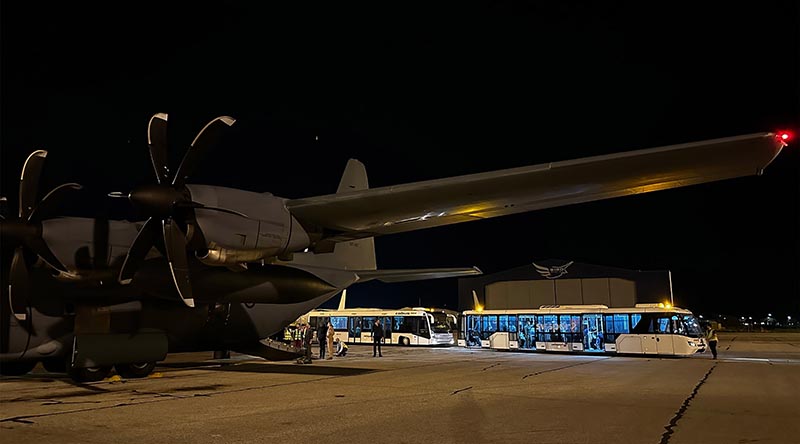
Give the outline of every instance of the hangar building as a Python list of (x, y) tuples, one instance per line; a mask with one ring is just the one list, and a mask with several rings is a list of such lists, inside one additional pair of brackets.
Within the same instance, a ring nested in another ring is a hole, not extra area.
[(630, 270), (556, 259), (549, 259), (491, 274), (458, 279), (459, 310), (473, 310), (473, 289), (484, 309), (508, 309), (537, 308), (543, 305), (568, 305), (601, 304), (611, 307), (632, 307), (637, 303), (665, 302), (671, 300), (671, 279), (669, 271), (650, 271)]

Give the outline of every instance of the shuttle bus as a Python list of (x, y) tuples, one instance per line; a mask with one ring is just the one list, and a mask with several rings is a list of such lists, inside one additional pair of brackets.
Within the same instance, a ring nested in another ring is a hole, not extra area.
[(705, 351), (706, 343), (703, 332), (698, 322), (690, 311), (665, 304), (638, 304), (631, 308), (609, 308), (604, 305), (564, 305), (542, 306), (538, 309), (490, 310), (471, 310), (463, 312), (459, 345), (505, 350), (520, 350), (566, 352), (686, 356)]
[(372, 343), (372, 327), (376, 319), (380, 319), (384, 332), (384, 344), (415, 345), (455, 345), (453, 329), (457, 329), (456, 317), (441, 310), (417, 307), (396, 310), (376, 308), (328, 309), (313, 310), (302, 317), (306, 319), (316, 332), (319, 325), (330, 320), (334, 327), (335, 333), (334, 337), (349, 344)]

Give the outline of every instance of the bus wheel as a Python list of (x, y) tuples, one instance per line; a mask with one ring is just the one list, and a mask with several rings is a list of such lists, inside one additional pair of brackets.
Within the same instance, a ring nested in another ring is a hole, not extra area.
[(118, 364), (115, 367), (118, 374), (125, 378), (142, 378), (148, 376), (154, 369), (157, 363), (153, 362), (142, 362), (144, 363)]
[(99, 367), (77, 368), (71, 368), (68, 375), (76, 382), (93, 382), (100, 381), (107, 377), (111, 370), (111, 366), (97, 366)]
[(19, 376), (24, 375), (30, 372), (36, 365), (38, 361), (23, 361), (19, 362), (0, 362), (0, 375), (9, 376)]
[(410, 343), (409, 338), (405, 337), (401, 337), (400, 340), (400, 344), (404, 346), (408, 346)]

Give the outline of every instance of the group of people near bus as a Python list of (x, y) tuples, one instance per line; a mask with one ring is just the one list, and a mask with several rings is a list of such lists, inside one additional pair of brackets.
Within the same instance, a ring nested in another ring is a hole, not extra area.
[[(335, 328), (330, 320), (326, 323), (321, 323), (318, 329), (317, 334), (319, 345), (319, 359), (333, 359), (333, 355), (341, 357), (346, 355), (349, 347), (345, 342), (335, 338)], [(312, 345), (314, 333), (308, 321), (303, 320), (297, 332), (301, 342), (304, 355), (296, 361), (299, 363), (307, 364), (312, 362)], [(372, 326), (373, 352), (373, 357), (382, 357), (382, 351), (381, 347), (385, 334), (383, 326), (380, 321), (380, 318), (376, 318)]]

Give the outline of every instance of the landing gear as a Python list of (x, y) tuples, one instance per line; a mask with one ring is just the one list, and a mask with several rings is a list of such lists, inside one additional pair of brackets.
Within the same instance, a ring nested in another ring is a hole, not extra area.
[(36, 365), (38, 361), (22, 361), (20, 362), (4, 362), (0, 363), (0, 375), (9, 376), (20, 376), (29, 373)]
[(102, 380), (108, 376), (111, 370), (111, 366), (97, 366), (99, 367), (77, 368), (71, 368), (68, 373), (73, 380), (77, 382), (94, 382)]
[(156, 365), (156, 362), (142, 362), (144, 363), (118, 364), (115, 367), (118, 374), (124, 378), (142, 378), (147, 376), (152, 373)]

